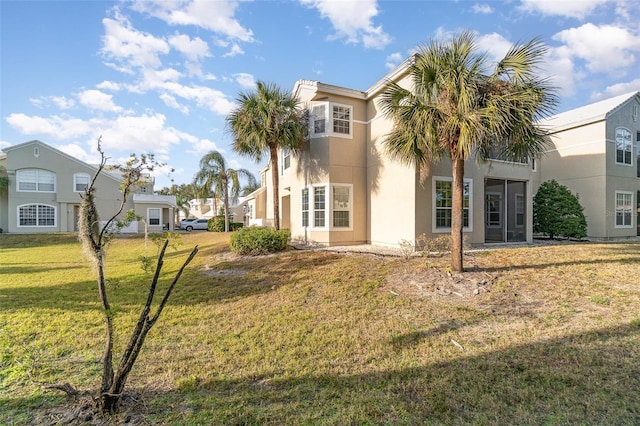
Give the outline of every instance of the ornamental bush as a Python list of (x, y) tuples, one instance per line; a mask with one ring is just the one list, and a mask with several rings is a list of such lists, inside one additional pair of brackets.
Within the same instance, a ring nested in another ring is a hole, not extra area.
[[(225, 226), (224, 215), (219, 215), (208, 220), (208, 231), (213, 232), (225, 232)], [(229, 231), (231, 232), (243, 227), (243, 222), (229, 222)]]
[(543, 182), (533, 199), (533, 225), (535, 233), (541, 233), (547, 235), (552, 239), (557, 237), (574, 238), (580, 239), (586, 237), (587, 233), (587, 222), (577, 195), (573, 195), (567, 187), (554, 180)]
[(231, 249), (234, 253), (241, 255), (261, 255), (275, 252), (283, 250), (287, 247), (287, 243), (290, 239), (291, 233), (289, 229), (276, 230), (270, 227), (261, 227), (254, 226), (239, 229), (231, 235), (230, 243)]

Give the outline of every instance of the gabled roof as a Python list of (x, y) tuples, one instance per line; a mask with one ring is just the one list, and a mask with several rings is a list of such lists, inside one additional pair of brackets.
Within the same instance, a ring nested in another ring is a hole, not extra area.
[(607, 116), (615, 111), (634, 98), (640, 100), (640, 91), (634, 91), (628, 93), (577, 108), (555, 115), (540, 121), (540, 124), (552, 129), (552, 133), (572, 128), (605, 120)]
[[(46, 148), (63, 157), (69, 160), (82, 165), (95, 171), (97, 171), (99, 167), (84, 162), (70, 155), (69, 155), (58, 149), (39, 140), (32, 140), (19, 144), (10, 146), (2, 149), (2, 151), (8, 154), (11, 151), (23, 148), (30, 145), (39, 145)], [(119, 181), (118, 177), (108, 173), (104, 173), (104, 175), (114, 180)]]
[(172, 195), (164, 195), (148, 194), (144, 194), (134, 193), (133, 196), (133, 203), (156, 204), (168, 204), (172, 206), (172, 207), (176, 207), (176, 197)]

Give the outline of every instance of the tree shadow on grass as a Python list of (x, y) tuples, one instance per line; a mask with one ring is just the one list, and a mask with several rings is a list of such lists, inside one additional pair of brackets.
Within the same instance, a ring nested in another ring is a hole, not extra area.
[[(640, 348), (640, 323), (630, 324), (579, 333), (472, 356), (461, 355), (448, 361), (433, 363), (423, 359), (419, 366), (378, 369), (374, 367), (357, 366), (372, 372), (332, 375), (327, 374), (287, 377), (275, 365), (272, 371), (238, 380), (194, 378), (184, 381), (176, 392), (139, 391), (146, 400), (139, 415), (140, 423), (245, 425), (252, 424), (398, 424), (402, 425), (445, 424), (575, 424), (630, 425), (640, 424)], [(12, 399), (9, 409), (21, 413), (28, 412), (31, 420), (43, 417), (37, 413), (42, 409), (37, 399)], [(407, 338), (408, 343), (419, 345), (419, 340)], [(59, 399), (59, 409), (64, 409), (64, 401)]]

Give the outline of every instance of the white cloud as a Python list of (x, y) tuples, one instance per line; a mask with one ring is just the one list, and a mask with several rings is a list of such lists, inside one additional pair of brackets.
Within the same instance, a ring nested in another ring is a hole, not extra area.
[(637, 78), (632, 81), (614, 84), (605, 88), (602, 92), (597, 92), (592, 94), (591, 99), (595, 101), (629, 93), (635, 91), (640, 91), (640, 78)]
[(186, 105), (182, 105), (178, 103), (175, 97), (166, 93), (164, 93), (160, 95), (160, 99), (164, 102), (164, 104), (171, 108), (175, 109), (186, 115), (188, 115), (189, 111), (189, 109)]
[(631, 33), (628, 29), (612, 25), (595, 25), (590, 22), (579, 27), (564, 30), (554, 35), (553, 39), (564, 43), (568, 48), (573, 56), (584, 60), (588, 69), (592, 72), (600, 72), (615, 75), (625, 75), (635, 62), (636, 58), (634, 54), (640, 52), (640, 37), (636, 34)]
[(132, 71), (131, 67), (148, 67), (155, 68), (161, 65), (160, 55), (168, 54), (170, 50), (168, 43), (161, 38), (134, 29), (127, 18), (116, 12), (115, 19), (104, 18), (103, 23), (105, 30), (105, 35), (102, 37), (103, 45), (101, 52), (107, 59), (115, 60), (117, 64), (107, 63), (120, 68), (118, 69)]
[(494, 10), (490, 5), (485, 3), (481, 4), (479, 3), (475, 3), (472, 7), (472, 11), (477, 14), (483, 14), (485, 15), (490, 14), (494, 12)]
[(376, 0), (345, 1), (323, 0), (300, 0), (301, 4), (317, 9), (320, 13), (322, 17), (330, 20), (336, 32), (331, 38), (346, 38), (348, 43), (362, 43), (365, 48), (371, 48), (382, 49), (391, 42), (391, 37), (383, 30), (381, 26), (374, 26), (373, 19), (378, 13), (378, 5)]
[(240, 2), (228, 0), (175, 0), (171, 1), (161, 0), (134, 1), (131, 5), (132, 9), (158, 18), (172, 25), (192, 25), (221, 34), (231, 39), (235, 39), (245, 42), (250, 42), (254, 40), (252, 31), (243, 27), (235, 17), (235, 11)]
[(235, 80), (241, 87), (246, 88), (254, 88), (256, 85), (255, 79), (253, 75), (252, 74), (244, 73), (237, 73), (232, 75), (235, 79)]
[(72, 117), (64, 117), (53, 115), (49, 117), (31, 116), (21, 113), (12, 113), (6, 119), (7, 123), (12, 127), (21, 133), (27, 135), (45, 135), (58, 140), (72, 139), (90, 134), (95, 123), (95, 120), (84, 120)]
[(78, 99), (80, 104), (90, 109), (108, 112), (118, 112), (122, 111), (122, 108), (116, 105), (113, 101), (113, 96), (94, 89), (84, 90), (78, 94)]
[(120, 84), (114, 82), (108, 81), (104, 81), (96, 85), (97, 90), (98, 89), (114, 91), (118, 91), (122, 89), (121, 88)]
[(551, 84), (558, 89), (558, 95), (562, 97), (567, 96), (571, 96), (575, 94), (575, 87), (577, 82), (584, 78), (584, 73), (576, 70), (570, 50), (565, 46), (550, 48), (543, 67), (545, 75), (550, 79)]
[(184, 55), (189, 61), (196, 62), (200, 61), (203, 58), (210, 56), (209, 48), (207, 43), (198, 37), (191, 39), (188, 35), (182, 34), (177, 34), (169, 38), (169, 44)]
[(89, 152), (79, 145), (75, 143), (60, 145), (56, 145), (56, 148), (69, 155), (77, 159), (86, 163), (95, 165), (99, 164), (101, 159), (100, 155), (97, 150), (97, 139), (91, 143), (87, 144), (93, 146), (89, 148)]
[(396, 52), (387, 56), (385, 65), (387, 69), (392, 69), (399, 65), (403, 60), (404, 59), (401, 53), (400, 52)]
[(552, 16), (556, 15), (573, 18), (582, 19), (589, 15), (599, 6), (604, 5), (612, 0), (522, 0), (521, 9), (528, 12), (539, 13)]
[(238, 55), (242, 55), (245, 53), (243, 49), (236, 43), (232, 43), (230, 50), (223, 54), (223, 57), (233, 57)]
[(187, 86), (172, 82), (167, 82), (158, 86), (175, 96), (191, 101), (195, 101), (198, 106), (206, 108), (217, 114), (226, 116), (235, 106), (233, 102), (229, 100), (223, 92), (204, 86)]
[(217, 146), (216, 143), (208, 139), (200, 139), (191, 143), (191, 148), (185, 152), (201, 157), (211, 151), (217, 151), (223, 154), (225, 151)]
[(479, 51), (483, 52), (487, 52), (489, 61), (494, 65), (504, 57), (513, 45), (513, 43), (508, 40), (503, 36), (494, 32), (494, 33), (477, 36), (476, 41)]

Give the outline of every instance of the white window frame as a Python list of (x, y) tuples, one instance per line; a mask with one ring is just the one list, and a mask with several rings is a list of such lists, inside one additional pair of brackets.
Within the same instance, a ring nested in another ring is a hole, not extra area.
[[(614, 200), (615, 206), (614, 212), (615, 210), (614, 220), (615, 228), (633, 228), (633, 219), (634, 203), (633, 197), (634, 193), (631, 191), (615, 191), (615, 196)], [(629, 198), (628, 209), (625, 208), (625, 202), (626, 201), (622, 200), (622, 204), (619, 204), (619, 196), (628, 196)], [(622, 220), (623, 224), (621, 225), (618, 224), (618, 218), (619, 212), (622, 216)], [(629, 218), (629, 225), (624, 224), (626, 214)]]
[(284, 175), (286, 171), (290, 170), (291, 164), (291, 150), (287, 147), (283, 147), (281, 150), (281, 174)]
[[(311, 185), (300, 190), (301, 197), (300, 202), (301, 214), (300, 219), (302, 228), (315, 231), (353, 231), (354, 212), (353, 195), (353, 185), (341, 183), (330, 183), (326, 184)], [(345, 211), (343, 206), (337, 206), (334, 199), (334, 188), (347, 188), (349, 192), (349, 198), (347, 207), (349, 212), (349, 226), (334, 226), (334, 212), (339, 211)], [(324, 209), (316, 209), (316, 195), (318, 189), (324, 189)], [(306, 189), (308, 192), (308, 210), (303, 209), (303, 194)], [(317, 214), (321, 212), (324, 225), (320, 226), (316, 226), (316, 219), (321, 219)], [(304, 226), (304, 219), (303, 215), (305, 211), (308, 211), (308, 226)]]
[[(502, 192), (491, 192), (487, 191), (485, 194), (485, 227), (488, 228), (499, 229), (504, 227), (503, 218), (504, 207), (503, 202), (504, 204), (503, 196)], [(487, 207), (487, 201), (488, 196), (497, 196), (496, 200), (490, 200), (498, 203), (498, 212), (490, 211)], [(497, 212), (498, 218), (497, 222), (491, 220), (491, 214), (496, 214)]]
[[(147, 208), (147, 224), (150, 226), (161, 226), (162, 224), (162, 209), (160, 208)], [(158, 217), (152, 217), (151, 212), (157, 212)], [(151, 223), (152, 219), (157, 219), (159, 223)]]
[[(438, 227), (436, 221), (436, 213), (437, 209), (436, 202), (436, 190), (437, 182), (440, 181), (450, 182), (453, 186), (453, 178), (444, 176), (434, 176), (432, 179), (432, 233), (442, 233), (451, 232), (451, 227)], [(468, 178), (464, 178), (463, 185), (468, 185), (469, 189), (469, 196), (468, 198), (469, 204), (467, 208), (468, 212), (468, 226), (463, 226), (463, 232), (473, 232), (473, 180)], [(452, 189), (452, 199), (453, 197), (453, 187)]]
[[(308, 228), (310, 223), (310, 195), (311, 191), (307, 186), (306, 188), (302, 188), (301, 193), (301, 222), (302, 228)], [(305, 204), (307, 205), (305, 209)], [(306, 203), (305, 202), (306, 199)]]
[[(17, 228), (32, 228), (36, 227), (41, 228), (53, 228), (57, 227), (57, 207), (53, 205), (46, 204), (40, 203), (31, 203), (27, 204), (24, 204), (17, 206)], [(21, 224), (21, 209), (34, 206), (36, 210), (36, 224), (34, 225), (28, 224), (30, 225)], [(45, 207), (53, 209), (53, 225), (41, 225), (40, 223), (42, 219), (40, 216), (40, 207)]]
[[(56, 173), (48, 170), (31, 168), (29, 169), (23, 169), (17, 170), (16, 175), (16, 192), (33, 192), (56, 193)], [(39, 185), (48, 184), (48, 182), (41, 182), (41, 177), (45, 176), (48, 174), (53, 177), (53, 190), (41, 190)], [(31, 183), (35, 184), (35, 189), (21, 189), (21, 183)], [(24, 176), (28, 173), (35, 173), (35, 181), (25, 181)]]
[[(615, 163), (618, 165), (633, 166), (633, 151), (632, 132), (628, 129), (624, 127), (617, 127), (615, 130), (615, 135), (614, 139), (615, 147)], [(629, 139), (625, 143), (622, 149), (619, 149), (618, 144), (618, 131), (625, 131), (629, 135)], [(618, 162), (618, 152), (622, 152), (622, 162)], [(629, 161), (627, 163), (626, 153), (629, 153), (628, 159)]]
[(85, 191), (85, 188), (81, 189), (78, 189), (78, 178), (83, 177), (81, 178), (86, 178), (87, 182), (86, 183), (87, 188), (90, 183), (91, 179), (91, 177), (88, 173), (80, 172), (78, 173), (74, 173), (73, 178), (73, 191), (76, 192), (80, 193)]
[[(515, 193), (515, 215), (514, 219), (515, 223), (515, 227), (520, 228), (524, 227), (526, 222), (526, 199), (524, 194), (520, 193)], [(520, 216), (522, 220), (520, 224), (519, 219)]]
[[(353, 106), (345, 104), (330, 102), (316, 102), (311, 105), (310, 112), (310, 129), (309, 129), (311, 137), (319, 137), (328, 136), (352, 139), (353, 137), (353, 125), (354, 121), (353, 114)], [(334, 130), (336, 122), (342, 119), (334, 117), (334, 108), (344, 108), (348, 110), (348, 133), (338, 132)], [(324, 121), (324, 131), (316, 132), (316, 121)], [(324, 106), (324, 116), (316, 116), (313, 110), (317, 110), (320, 106)]]

